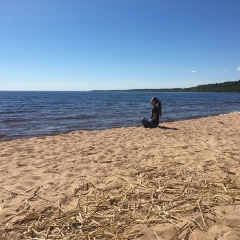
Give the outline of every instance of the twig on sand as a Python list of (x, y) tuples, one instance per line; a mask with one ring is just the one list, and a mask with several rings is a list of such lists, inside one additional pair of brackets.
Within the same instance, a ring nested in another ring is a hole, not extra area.
[(199, 201), (200, 202), (198, 199), (197, 202), (201, 216), (202, 220), (206, 230), (207, 230), (207, 228), (204, 218), (201, 208)]
[(14, 195), (18, 195), (19, 193), (14, 192), (5, 188), (4, 186), (3, 188), (5, 191), (9, 192)]
[(154, 233), (157, 239), (160, 240), (160, 239), (156, 232), (154, 230)]
[(229, 231), (226, 233), (221, 237), (216, 240), (221, 240), (222, 239), (230, 233), (232, 231)]
[(172, 240), (176, 239), (176, 236), (177, 238), (180, 234), (181, 233), (191, 225), (190, 223), (187, 223), (185, 224), (181, 227), (182, 228), (178, 230), (177, 233), (174, 234), (170, 240)]

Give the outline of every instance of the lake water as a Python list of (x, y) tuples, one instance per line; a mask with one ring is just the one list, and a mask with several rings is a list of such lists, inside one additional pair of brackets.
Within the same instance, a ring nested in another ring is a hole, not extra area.
[(149, 118), (151, 114), (151, 110), (150, 99), (154, 96), (158, 97), (162, 102), (163, 110), (163, 115), (161, 121), (173, 121), (204, 116), (214, 115), (236, 111), (240, 111), (240, 93), (165, 93), (101, 91), (83, 92), (3, 92), (0, 92), (0, 139), (5, 140), (43, 135), (48, 134), (55, 134), (62, 133), (74, 130), (86, 129), (90, 130), (111, 128), (129, 126), (138, 126), (143, 117)]

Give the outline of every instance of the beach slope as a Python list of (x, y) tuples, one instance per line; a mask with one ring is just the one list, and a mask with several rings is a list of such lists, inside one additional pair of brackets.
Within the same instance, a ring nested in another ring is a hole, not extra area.
[(163, 123), (156, 129), (145, 129), (141, 127), (132, 127), (93, 131), (76, 131), (66, 134), (0, 142), (0, 233), (1, 239), (161, 239), (224, 239), (240, 239), (240, 113), (235, 112), (228, 114), (175, 122)]

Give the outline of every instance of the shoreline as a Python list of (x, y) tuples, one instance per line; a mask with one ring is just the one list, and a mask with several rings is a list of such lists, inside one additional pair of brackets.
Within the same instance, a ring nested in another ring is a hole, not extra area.
[[(20, 137), (7, 138), (3, 138), (8, 136), (5, 135), (1, 135), (0, 133), (0, 142), (3, 141), (9, 141), (25, 139), (38, 138), (50, 136), (55, 136), (60, 135), (69, 134), (76, 131), (102, 131), (111, 129), (128, 128), (136, 127), (140, 127), (142, 126), (140, 123), (139, 125), (129, 126), (122, 126), (109, 128), (97, 129), (80, 129), (70, 130), (60, 131), (56, 133), (51, 133), (41, 134), (30, 136), (23, 137), (19, 136)], [(240, 111), (233, 111), (231, 112), (223, 113), (207, 115), (202, 115), (191, 117), (187, 117), (180, 119), (175, 120), (173, 119), (167, 119), (166, 121), (162, 122), (160, 120), (159, 126), (161, 126), (161, 124), (168, 123), (170, 123), (182, 121), (191, 120), (209, 117), (219, 116), (234, 113), (239, 113)]]
[[(152, 239), (156, 238), (156, 234), (163, 239), (170, 239), (174, 236), (183, 238), (189, 235), (189, 240), (198, 239), (218, 239), (226, 234), (233, 239), (240, 238), (239, 222), (240, 208), (240, 168), (239, 163), (240, 147), (240, 111), (226, 114), (182, 121), (164, 123), (163, 128), (151, 129), (146, 129), (142, 127), (117, 128), (113, 129), (90, 131), (74, 131), (67, 134), (6, 141), (0, 141), (0, 234), (3, 239), (46, 238), (62, 237), (61, 233), (69, 239), (76, 237), (83, 239), (113, 239)], [(62, 233), (53, 226), (58, 226)]]

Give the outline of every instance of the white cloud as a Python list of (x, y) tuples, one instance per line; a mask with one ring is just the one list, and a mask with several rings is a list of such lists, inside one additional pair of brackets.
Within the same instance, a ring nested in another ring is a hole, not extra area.
[(194, 70), (192, 70), (191, 73), (196, 73), (196, 71)]
[(240, 71), (240, 65), (238, 68), (237, 66), (237, 71)]

